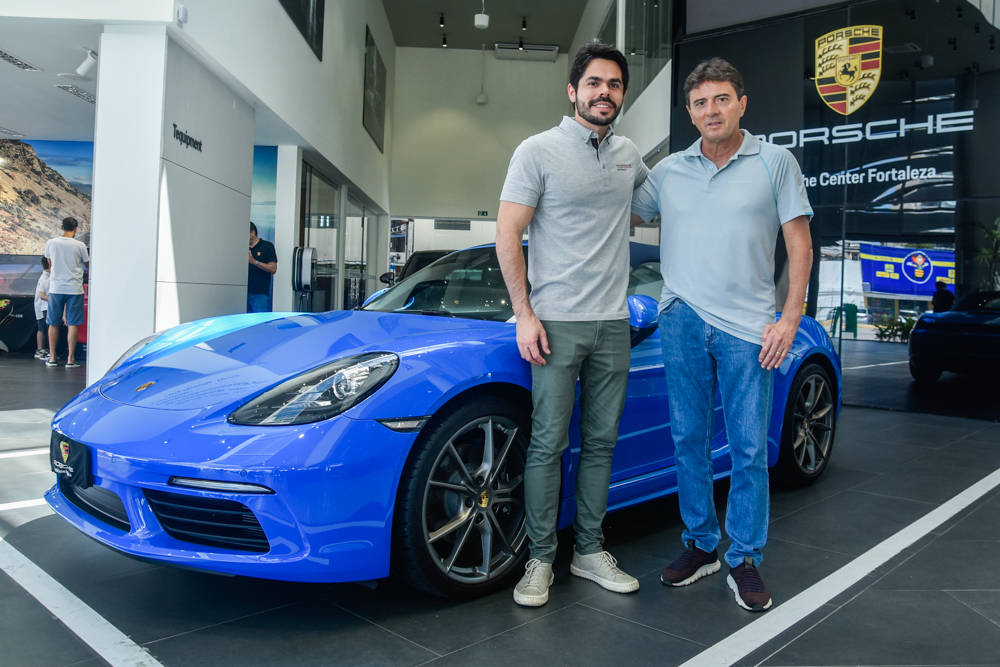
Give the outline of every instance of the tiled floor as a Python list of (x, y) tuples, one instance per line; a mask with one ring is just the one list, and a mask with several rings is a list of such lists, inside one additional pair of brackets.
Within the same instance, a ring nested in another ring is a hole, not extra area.
[[(214, 576), (132, 561), (88, 539), (43, 507), (0, 511), (0, 536), (167, 667), (201, 665), (387, 665), (508, 663), (529, 665), (596, 664), (678, 665), (761, 617), (738, 609), (725, 582), (725, 571), (684, 588), (668, 589), (658, 583), (660, 569), (678, 553), (681, 528), (675, 499), (664, 499), (609, 515), (606, 521), (606, 546), (642, 584), (637, 594), (616, 595), (568, 574), (571, 535), (563, 533), (550, 602), (539, 610), (517, 607), (507, 591), (468, 603), (442, 600), (415, 591), (390, 578), (373, 590), (356, 585), (314, 585)], [(847, 407), (841, 413), (831, 465), (819, 483), (807, 489), (772, 491), (772, 523), (762, 571), (779, 606), (1000, 467), (1000, 425), (986, 421)], [(995, 564), (1000, 545), (1000, 496), (995, 490), (745, 659), (744, 664), (791, 665), (909, 665), (1000, 664), (1000, 571)], [(32, 359), (0, 358), (0, 452), (46, 447), (51, 413), (83, 386), (82, 370), (46, 369)], [(7, 667), (106, 664), (8, 576), (0, 575), (0, 663)], [(44, 454), (0, 459), (0, 504), (39, 498), (52, 481)], [(722, 507), (727, 489), (721, 484), (716, 497)]]

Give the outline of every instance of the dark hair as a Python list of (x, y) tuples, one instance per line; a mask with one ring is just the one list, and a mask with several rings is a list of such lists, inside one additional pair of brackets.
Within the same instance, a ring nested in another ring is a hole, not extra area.
[(67, 232), (75, 230), (78, 226), (78, 222), (75, 218), (71, 217), (63, 218), (62, 225), (62, 229)]
[(579, 82), (591, 61), (595, 59), (602, 59), (611, 61), (618, 65), (621, 71), (623, 91), (627, 91), (629, 78), (628, 64), (623, 54), (613, 46), (595, 41), (584, 45), (578, 51), (574, 59), (570, 72), (570, 85), (577, 91)]
[(707, 82), (729, 82), (733, 87), (738, 99), (744, 97), (745, 91), (742, 76), (731, 64), (719, 57), (714, 57), (700, 63), (688, 76), (684, 85), (685, 106), (690, 106), (690, 92)]
[(258, 230), (256, 226), (252, 221), (250, 224), (250, 229), (252, 233), (259, 236)]
[(944, 281), (940, 280), (935, 282), (935, 286), (939, 289), (946, 289), (947, 285), (948, 284)]
[(44, 257), (44, 255), (41, 259), (41, 266), (42, 264), (44, 270), (49, 270), (50, 268), (50, 263), (48, 259), (48, 258)]

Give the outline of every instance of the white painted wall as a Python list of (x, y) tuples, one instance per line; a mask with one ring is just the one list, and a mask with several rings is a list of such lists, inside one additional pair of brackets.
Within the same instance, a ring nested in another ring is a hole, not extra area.
[(0, 15), (14, 17), (65, 19), (108, 22), (106, 21), (139, 23), (146, 22), (169, 22), (173, 20), (175, 0), (87, 0), (83, 3), (79, 0), (3, 0), (0, 4)]
[(292, 263), (293, 249), (299, 245), (301, 200), (302, 166), (302, 150), (300, 146), (278, 146), (276, 174), (275, 230), (275, 247), (278, 258), (278, 269), (273, 278), (273, 308), (275, 312), (288, 312), (294, 309), (294, 294), (292, 288)]
[(555, 63), (496, 60), (487, 50), (485, 88), (489, 104), (479, 106), (475, 100), (481, 89), (482, 53), (470, 50), (397, 48), (397, 61), (391, 197), (393, 216), (476, 219), (480, 210), (488, 211), (486, 218), (495, 218), (509, 161), (516, 147), (526, 138), (557, 125), (570, 108), (567, 99), (567, 58), (561, 54)]
[[(359, 189), (379, 210), (389, 211), (389, 176), (393, 146), (394, 78), (396, 74), (396, 47), (382, 3), (378, 0), (326, 0), (323, 60), (318, 60), (277, 0), (184, 0), (189, 12), (189, 23), (174, 26), (180, 40), (190, 40), (193, 49), (219, 65), (238, 82), (237, 92), (244, 92), (251, 100), (257, 100), (280, 118), (333, 167), (329, 176)], [(362, 125), (365, 40), (366, 25), (370, 28), (387, 70), (385, 153), (381, 153)]]
[(669, 138), (670, 128), (672, 81), (672, 66), (668, 63), (657, 75), (650, 84), (616, 121), (615, 132), (632, 140), (645, 160), (659, 146)]
[(483, 244), (492, 243), (496, 240), (496, 222), (492, 220), (471, 220), (470, 231), (458, 230), (435, 230), (433, 219), (415, 219), (413, 229), (414, 251), (423, 250), (457, 250)]

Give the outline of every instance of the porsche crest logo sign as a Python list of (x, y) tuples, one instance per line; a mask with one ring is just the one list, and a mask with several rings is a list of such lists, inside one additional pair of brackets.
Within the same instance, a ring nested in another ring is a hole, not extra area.
[(65, 441), (60, 441), (60, 450), (63, 462), (63, 463), (67, 463), (69, 458), (69, 444)]
[(815, 41), (816, 85), (819, 93), (826, 105), (841, 115), (849, 115), (863, 106), (870, 98), (880, 82), (883, 28), (875, 25), (860, 25), (840, 29), (826, 34)]

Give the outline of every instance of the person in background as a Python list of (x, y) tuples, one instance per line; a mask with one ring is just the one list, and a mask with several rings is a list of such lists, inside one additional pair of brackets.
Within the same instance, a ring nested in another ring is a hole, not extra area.
[(60, 326), (64, 321), (68, 328), (68, 356), (66, 368), (80, 368), (75, 359), (78, 331), (78, 327), (84, 323), (84, 291), (83, 287), (84, 269), (88, 268), (89, 254), (85, 244), (75, 239), (79, 223), (75, 218), (67, 217), (62, 222), (63, 235), (49, 240), (46, 245), (44, 255), (50, 262), (49, 305), (47, 316), (50, 354), (45, 366), (56, 367), (56, 353)]
[(932, 307), (934, 313), (945, 312), (951, 309), (955, 301), (955, 297), (953, 293), (947, 289), (947, 284), (943, 281), (936, 281), (936, 290), (932, 298)]
[(255, 224), (250, 222), (248, 283), (247, 288), (247, 313), (272, 312), (272, 301), (271, 290), (272, 276), (277, 272), (277, 258), (275, 249), (273, 244), (258, 237), (258, 230)]
[(44, 271), (37, 281), (34, 299), (34, 310), (37, 322), (36, 349), (35, 358), (48, 361), (49, 349), (46, 345), (48, 341), (48, 327), (46, 321), (49, 297), (48, 295), (50, 279), (50, 263), (46, 257), (41, 257), (41, 263)]

